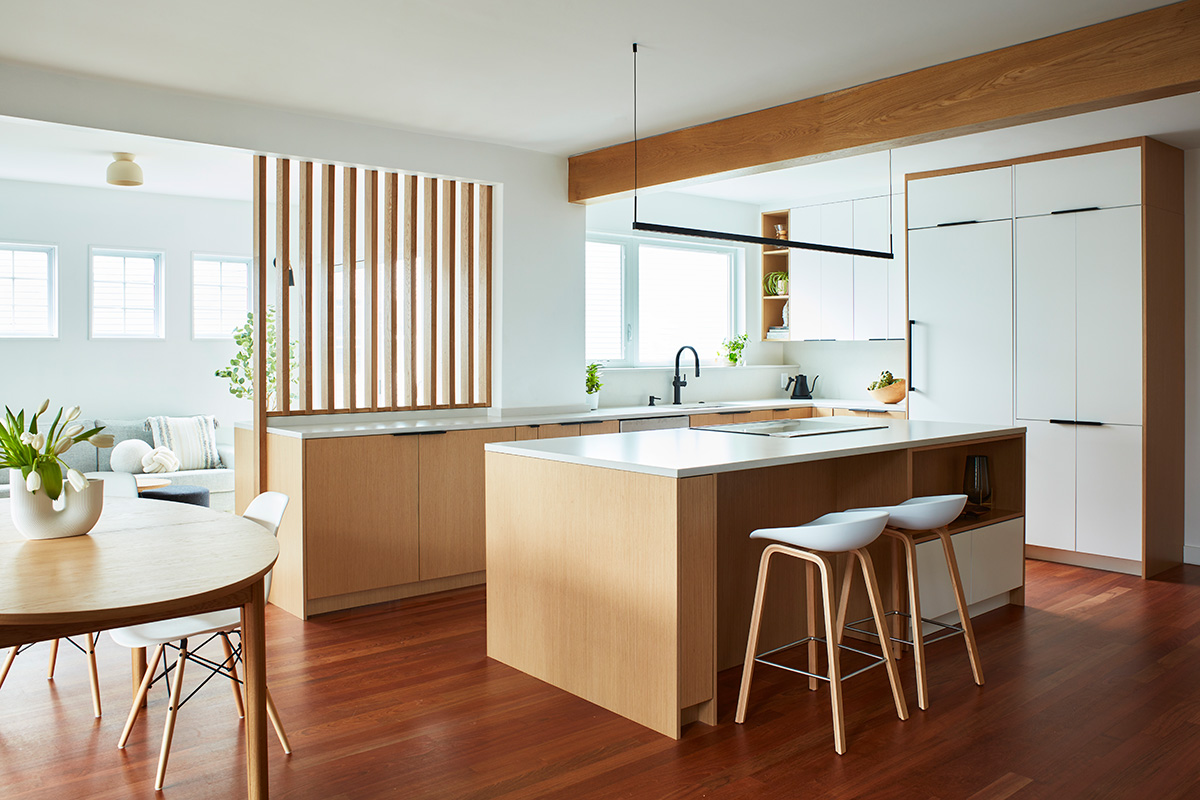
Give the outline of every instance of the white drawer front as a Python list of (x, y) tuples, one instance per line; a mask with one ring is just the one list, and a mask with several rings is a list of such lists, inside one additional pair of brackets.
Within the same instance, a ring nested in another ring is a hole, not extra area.
[(1136, 147), (1015, 165), (1013, 177), (1015, 214), (1019, 217), (1047, 214), (1059, 211), (1093, 207), (1104, 208), (1141, 204), (1141, 148)]
[(908, 229), (925, 228), (950, 223), (1007, 219), (1012, 217), (1012, 167), (1001, 167), (909, 181), (907, 185), (908, 199)]

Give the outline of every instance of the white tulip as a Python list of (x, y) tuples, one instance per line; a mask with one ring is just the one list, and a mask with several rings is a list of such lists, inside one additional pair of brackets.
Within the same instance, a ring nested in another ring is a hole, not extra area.
[(54, 448), (54, 455), (60, 456), (67, 452), (73, 446), (74, 442), (71, 438), (63, 438), (57, 442)]
[(109, 448), (113, 447), (115, 443), (115, 435), (99, 433), (92, 436), (88, 441), (97, 448)]
[(79, 416), (80, 412), (80, 406), (74, 406), (67, 412), (66, 419), (67, 422), (71, 422)]
[(81, 433), (83, 432), (84, 428), (82, 424), (76, 423), (66, 427), (61, 434), (65, 437), (73, 439)]
[(29, 445), (33, 443), (34, 439), (34, 434), (27, 432), (21, 432), (19, 439), (22, 444)]
[(49, 399), (47, 398), (41, 405), (35, 415), (36, 416), (40, 415), (43, 413), (45, 413), (48, 408), (49, 404)]
[(36, 492), (42, 487), (42, 482), (40, 474), (32, 470), (26, 479), (26, 488), (31, 494)]
[(88, 479), (81, 473), (73, 468), (69, 468), (67, 474), (68, 481), (76, 492), (82, 492), (89, 484)]
[(35, 450), (40, 452), (44, 448), (46, 441), (45, 433), (39, 433), (32, 437), (30, 444)]

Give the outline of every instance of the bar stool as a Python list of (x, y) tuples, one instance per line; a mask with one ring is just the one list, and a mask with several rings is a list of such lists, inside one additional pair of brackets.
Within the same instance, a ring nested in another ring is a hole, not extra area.
[[(827, 514), (809, 523), (793, 527), (760, 529), (750, 533), (751, 538), (771, 540), (761, 557), (736, 717), (738, 723), (744, 723), (753, 669), (756, 662), (777, 667), (829, 683), (832, 709), (835, 749), (839, 755), (846, 752), (845, 724), (842, 706), (842, 681), (882, 663), (886, 666), (898, 717), (902, 720), (909, 718), (894, 654), (889, 646), (882, 646), (882, 657), (841, 644), (840, 618), (835, 622), (832, 580), (834, 565), (832, 556), (837, 553), (850, 553), (850, 565), (857, 559), (861, 566), (875, 620), (882, 628), (884, 617), (872, 560), (864, 548), (879, 537), (888, 519), (887, 513), (879, 511), (851, 511)], [(814, 636), (812, 629), (805, 638), (760, 654), (756, 654), (770, 560), (776, 554), (806, 561), (810, 581), (813, 565), (820, 571), (826, 632), (825, 638)], [(822, 675), (769, 661), (766, 657), (801, 644), (809, 643), (809, 670), (815, 669), (815, 642), (826, 643), (828, 658), (828, 675)], [(875, 659), (873, 663), (845, 676), (841, 675), (840, 652), (843, 648)]]
[[(897, 610), (888, 611), (885, 616), (899, 615), (909, 619), (912, 640), (890, 637), (891, 641), (913, 646), (917, 682), (919, 708), (928, 709), (928, 688), (925, 654), (925, 639), (922, 622), (946, 629), (941, 635), (931, 639), (928, 643), (961, 634), (964, 638), (975, 683), (981, 687), (984, 683), (979, 653), (972, 626), (948, 524), (958, 517), (965, 505), (968, 496), (957, 494), (913, 498), (897, 505), (858, 510), (863, 511), (886, 511), (890, 518), (882, 533), (901, 541), (905, 551), (910, 609), (908, 613)], [(960, 619), (959, 625), (950, 625), (921, 617), (916, 545), (935, 537), (941, 541)], [(845, 625), (846, 629), (882, 638), (885, 628), (878, 626), (877, 632), (856, 627), (870, 618), (865, 618)], [(840, 608), (846, 605), (843, 597)]]

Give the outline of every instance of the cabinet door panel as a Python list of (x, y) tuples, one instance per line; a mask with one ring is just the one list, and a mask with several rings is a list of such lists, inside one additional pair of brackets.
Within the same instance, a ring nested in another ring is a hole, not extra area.
[(1012, 167), (1001, 167), (909, 181), (907, 185), (908, 207), (907, 222), (909, 230), (931, 227), (941, 224), (969, 221), (986, 221), (1003, 219), (1012, 217)]
[(1028, 544), (1070, 551), (1076, 550), (1076, 528), (1075, 507), (1076, 485), (1076, 426), (1053, 424), (1043, 421), (1018, 420), (1018, 424), (1026, 426), (1026, 473), (1025, 536)]
[(912, 346), (913, 365), (908, 398), (910, 419), (1011, 425), (1013, 417), (1012, 222), (1004, 220), (979, 224), (918, 230), (909, 232), (909, 304), (914, 322)]
[(415, 437), (419, 444), (419, 467), (420, 579), (424, 580), (481, 571), (485, 564), (484, 444), (494, 442), (514, 441), (515, 431), (511, 428), (458, 431)]
[(313, 599), (410, 583), (419, 580), (418, 523), (418, 437), (383, 435), (320, 439), (305, 442), (305, 553), (307, 597)]
[[(789, 255), (789, 327), (792, 340), (821, 339), (821, 262), (820, 253), (814, 251), (794, 250)], [(791, 228), (789, 234), (794, 241), (821, 242), (821, 206), (792, 209), (789, 216)]]
[(573, 436), (578, 436), (581, 432), (579, 424), (544, 424), (537, 428), (537, 438), (542, 439), (557, 438)]
[(794, 419), (811, 418), (813, 415), (813, 408), (809, 407), (801, 408), (779, 409), (773, 410), (773, 419)]
[[(917, 545), (918, 582), (920, 590), (922, 616), (926, 618), (937, 618), (956, 610), (956, 603), (942, 545), (939, 539)], [(971, 578), (972, 549), (971, 530), (951, 536), (964, 588), (964, 593), (968, 599), (972, 597)], [(927, 632), (937, 630), (932, 626), (926, 626)]]
[(1142, 560), (1142, 430), (1140, 426), (1103, 425), (1098, 427), (1077, 426), (1076, 549), (1080, 552), (1132, 560)]
[[(853, 289), (853, 335), (856, 340), (884, 339), (888, 337), (888, 282), (890, 261), (876, 258), (853, 257), (854, 284)], [(888, 235), (888, 197), (879, 197), (854, 201), (854, 247), (885, 251), (889, 250)]]
[(1076, 214), (1020, 219), (1016, 224), (1016, 417), (1023, 419), (1075, 419), (1076, 407)]
[[(839, 254), (821, 253), (821, 335), (822, 339), (850, 340), (854, 338), (854, 286), (853, 257)], [(821, 236), (817, 241), (821, 243), (848, 247), (853, 246), (854, 227), (853, 202), (842, 202), (821, 205)]]
[(608, 420), (590, 423), (580, 423), (580, 431), (581, 435), (595, 435), (619, 432), (620, 424), (618, 420)]
[(894, 339), (906, 339), (908, 314), (906, 293), (907, 289), (905, 217), (904, 195), (896, 195), (893, 199), (891, 246), (895, 257), (888, 264), (888, 337)]
[(1131, 207), (1076, 214), (1077, 222), (1077, 419), (1139, 426), (1142, 422), (1142, 262), (1141, 207)]
[[(1024, 583), (1024, 520), (1014, 519), (972, 530), (971, 593), (968, 597), (971, 603), (979, 602), (1019, 587)], [(960, 564), (960, 570), (966, 569)]]
[(1014, 206), (1017, 217), (1046, 214), (1071, 209), (1135, 205), (1141, 203), (1141, 148), (1135, 147), (1125, 149), (1019, 164), (1014, 167)]

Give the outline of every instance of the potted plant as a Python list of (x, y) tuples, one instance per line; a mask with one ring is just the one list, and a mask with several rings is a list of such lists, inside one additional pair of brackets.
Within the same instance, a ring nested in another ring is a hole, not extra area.
[(895, 404), (904, 398), (906, 392), (904, 379), (896, 379), (890, 371), (882, 371), (879, 379), (873, 382), (867, 387), (872, 397), (885, 404)]
[[(246, 323), (233, 331), (234, 342), (239, 346), (239, 352), (229, 361), (230, 366), (216, 370), (214, 376), (229, 379), (229, 393), (240, 399), (253, 399), (254, 339), (254, 312), (248, 312)], [(265, 331), (267, 354), (266, 385), (269, 389), (267, 411), (277, 410), (278, 406), (275, 389), (276, 379), (277, 330), (275, 309), (270, 305), (267, 310), (267, 326)], [(298, 386), (296, 342), (289, 342), (289, 356), (291, 383)], [(296, 392), (292, 392), (291, 397), (295, 401), (298, 396)]]
[(749, 340), (748, 334), (744, 333), (730, 339), (723, 340), (720, 356), (731, 366), (742, 365), (744, 356), (743, 351)]
[(597, 410), (599, 394), (603, 384), (599, 379), (601, 374), (601, 363), (593, 362), (586, 366), (585, 389), (588, 396), (589, 407), (591, 411)]
[(82, 424), (75, 422), (80, 412), (78, 405), (65, 412), (61, 407), (48, 429), (39, 430), (39, 422), (49, 407), (48, 399), (29, 417), (27, 429), (25, 410), (15, 415), (7, 406), (4, 423), (0, 425), (0, 467), (9, 469), (11, 492), (10, 509), (15, 526), (28, 539), (58, 538), (86, 534), (98, 520), (103, 504), (102, 481), (90, 481), (81, 473), (66, 464), (61, 457), (76, 444), (87, 441), (97, 447), (113, 447), (112, 435), (101, 433), (101, 426), (85, 431)]
[(763, 289), (764, 295), (771, 296), (782, 296), (788, 294), (788, 285), (789, 277), (787, 272), (779, 271), (765, 273), (763, 280)]

